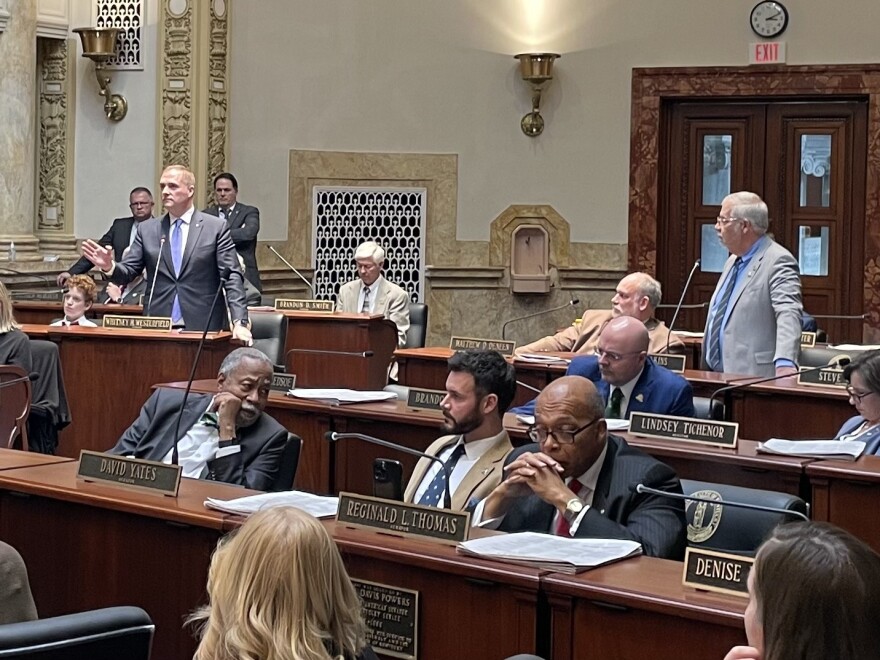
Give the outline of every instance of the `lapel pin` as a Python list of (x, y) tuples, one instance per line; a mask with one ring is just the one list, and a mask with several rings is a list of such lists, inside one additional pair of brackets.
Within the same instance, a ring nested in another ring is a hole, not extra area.
[(635, 399), (640, 403), (644, 402), (644, 396), (642, 393), (638, 393), (640, 394), (636, 395)]

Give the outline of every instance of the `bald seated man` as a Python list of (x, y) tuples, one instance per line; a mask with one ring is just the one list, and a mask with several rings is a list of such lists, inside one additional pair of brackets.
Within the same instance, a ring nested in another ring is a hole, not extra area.
[(686, 524), (683, 502), (659, 496), (634, 493), (637, 484), (672, 493), (682, 494), (681, 483), (671, 468), (626, 443), (625, 439), (608, 433), (603, 415), (604, 405), (594, 385), (582, 377), (565, 376), (549, 384), (537, 398), (536, 423), (528, 432), (534, 443), (515, 450), (505, 462), (505, 478), (477, 508), (473, 525), (510, 532), (530, 531), (580, 538), (624, 539), (640, 542), (646, 555), (677, 560), (683, 558), (686, 541)]
[(583, 313), (580, 322), (570, 326), (552, 336), (545, 337), (516, 349), (515, 354), (543, 352), (571, 352), (589, 354), (595, 350), (601, 330), (611, 319), (625, 316), (635, 318), (644, 324), (649, 334), (650, 340), (649, 352), (654, 353), (666, 352), (668, 346), (670, 352), (683, 352), (684, 344), (675, 334), (670, 332), (665, 324), (654, 317), (656, 307), (660, 304), (662, 292), (660, 282), (642, 271), (625, 276), (618, 284), (612, 302), (612, 310), (588, 310)]
[[(591, 381), (596, 387), (604, 403), (606, 418), (628, 419), (633, 412), (641, 412), (691, 417), (695, 415), (692, 388), (686, 379), (657, 364), (647, 356), (649, 345), (649, 333), (644, 324), (632, 317), (623, 316), (611, 320), (602, 330), (594, 356), (578, 356), (572, 360), (565, 375), (581, 376)], [(510, 410), (517, 415), (533, 415), (535, 410), (535, 400)]]

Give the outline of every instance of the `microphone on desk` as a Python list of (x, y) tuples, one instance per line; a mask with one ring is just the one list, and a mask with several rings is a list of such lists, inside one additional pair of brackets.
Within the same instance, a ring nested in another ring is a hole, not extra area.
[(697, 259), (694, 263), (691, 269), (684, 286), (679, 300), (677, 304), (671, 321), (668, 327), (668, 333), (666, 345), (664, 350), (664, 354), (668, 354), (673, 330), (679, 314), (682, 308), (686, 294), (689, 288), (696, 270), (700, 267), (701, 260)]
[(179, 449), (178, 445), (181, 420), (185, 409), (185, 405), (195, 377), (197, 367), (206, 338), (212, 317), (221, 291), (227, 282), (232, 270), (228, 267), (224, 267), (220, 273), (220, 281), (217, 288), (205, 322), (205, 325), (197, 349), (178, 414), (175, 423), (175, 429), (173, 437), (173, 443), (171, 465), (178, 465), (179, 461)]
[(502, 339), (506, 339), (506, 330), (508, 325), (512, 323), (547, 314), (564, 309), (570, 306), (573, 307), (579, 304), (579, 299), (573, 297), (570, 301), (560, 306), (532, 313), (505, 321), (502, 326)]
[(24, 376), (17, 377), (7, 381), (0, 382), (0, 389), (2, 389), (14, 385), (27, 381), (33, 382), (38, 380), (40, 378), (40, 374), (36, 372), (32, 372)]
[(737, 379), (736, 384), (729, 384), (714, 391), (710, 397), (709, 402), (709, 409), (711, 410), (718, 395), (735, 390), (758, 384), (766, 383), (785, 378), (797, 376), (799, 374), (811, 373), (823, 369), (827, 369), (831, 367), (845, 367), (852, 361), (847, 357), (842, 357), (833, 365), (827, 364), (802, 370), (793, 374), (786, 374), (754, 380), (749, 378), (743, 379)]
[(629, 487), (631, 491), (638, 494), (648, 494), (683, 501), (693, 501), (716, 505), (729, 506), (733, 508), (737, 508), (791, 516), (809, 522), (809, 517), (805, 514), (799, 511), (762, 505), (724, 500), (718, 500), (700, 497), (693, 495), (687, 495), (654, 489), (640, 483)]
[(45, 283), (47, 288), (51, 288), (52, 284), (49, 277), (38, 273), (27, 272), (9, 268), (7, 267), (0, 267), (0, 272), (21, 276), (34, 278), (41, 282)]
[(518, 380), (514, 382), (519, 386), (538, 394), (539, 394), (543, 391), (540, 389)]
[(163, 235), (160, 240), (160, 248), (157, 260), (155, 271), (154, 271), (149, 294), (149, 298), (147, 303), (145, 316), (150, 316), (151, 306), (159, 268), (159, 264), (161, 263), (162, 253), (167, 236)]
[(348, 433), (326, 432), (325, 439), (329, 442), (336, 442), (340, 440), (355, 439), (412, 455), (431, 460), (440, 464), (445, 476), (444, 508), (451, 509), (451, 498), (450, 487), (451, 473), (448, 466), (439, 458), (418, 450), (385, 440), (364, 434), (356, 433)]
[(314, 288), (310, 281), (308, 280), (291, 264), (272, 246), (268, 245), (268, 249), (278, 258), (294, 273), (307, 285), (311, 292), (311, 294), (314, 298)]

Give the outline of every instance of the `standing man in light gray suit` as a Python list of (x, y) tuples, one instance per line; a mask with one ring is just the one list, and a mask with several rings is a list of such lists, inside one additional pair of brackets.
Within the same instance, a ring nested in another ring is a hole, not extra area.
[(727, 196), (723, 201), (715, 227), (721, 241), (731, 254), (725, 265), (710, 304), (703, 344), (703, 363), (710, 370), (770, 377), (795, 373), (800, 346), (802, 306), (801, 287), (798, 265), (792, 254), (766, 234), (769, 222), (767, 206), (758, 195), (750, 192), (738, 192)]
[(222, 172), (214, 178), (215, 205), (205, 209), (206, 213), (219, 217), (227, 222), (236, 250), (245, 263), (244, 276), (260, 293), (262, 288), (256, 257), (257, 236), (260, 228), (260, 216), (258, 208), (237, 201), (238, 185), (236, 177), (228, 172)]
[[(127, 284), (146, 270), (148, 280), (144, 314), (171, 317), (175, 326), (191, 330), (220, 330), (228, 327), (228, 319), (233, 320), (232, 336), (250, 345), (251, 339), (242, 273), (232, 239), (225, 221), (197, 210), (193, 206), (195, 176), (183, 166), (173, 165), (164, 170), (160, 179), (162, 201), (167, 212), (162, 218), (152, 218), (139, 223), (134, 240), (127, 255), (118, 263), (113, 260), (113, 252), (92, 240), (83, 243), (83, 255), (107, 275), (114, 284)], [(209, 310), (222, 278), (228, 274), (224, 286), (229, 315), (222, 304), (217, 304), (209, 320)]]

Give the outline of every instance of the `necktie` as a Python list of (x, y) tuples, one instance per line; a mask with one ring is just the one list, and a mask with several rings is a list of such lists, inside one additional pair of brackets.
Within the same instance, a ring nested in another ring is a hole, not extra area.
[(731, 270), (723, 292), (714, 311), (709, 329), (709, 333), (706, 356), (706, 361), (712, 371), (722, 371), (723, 367), (720, 344), (724, 318), (735, 287), (737, 278), (743, 264), (742, 258), (737, 257)]
[[(183, 253), (182, 232), (182, 219), (176, 219), (172, 233), (171, 244), (172, 261), (174, 266), (175, 276), (178, 276), (180, 271)], [(175, 294), (172, 306), (172, 322), (176, 324), (183, 320), (178, 296)]]
[(364, 287), (364, 294), (362, 307), (361, 309), (361, 313), (369, 313), (371, 310), (370, 291), (370, 287)]
[(610, 397), (605, 410), (605, 418), (610, 419), (621, 419), (621, 406), (624, 395), (621, 389), (617, 387), (613, 387)]
[[(559, 536), (570, 537), (570, 526), (568, 522), (562, 514), (559, 514), (554, 532), (555, 535)], [(583, 488), (583, 484), (577, 479), (572, 479), (568, 485), (568, 487), (576, 497), (577, 497)]]
[[(446, 470), (438, 470), (431, 482), (417, 503), (423, 506), (439, 507), (445, 493), (446, 475)], [(460, 441), (456, 446), (446, 462), (449, 474), (451, 474), (459, 460), (465, 452), (464, 443)]]

